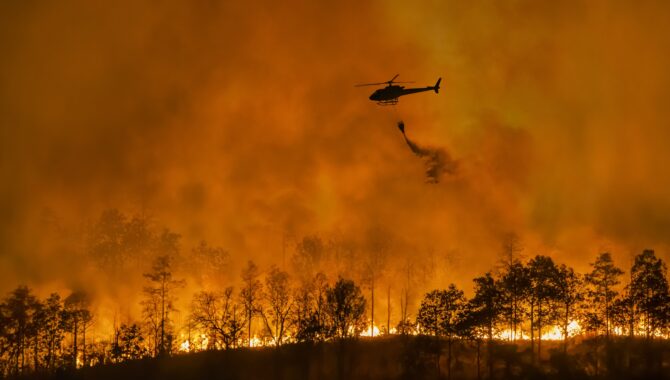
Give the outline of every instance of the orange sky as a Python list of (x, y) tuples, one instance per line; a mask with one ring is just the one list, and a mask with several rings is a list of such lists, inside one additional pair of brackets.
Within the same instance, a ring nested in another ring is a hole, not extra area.
[[(419, 4), (400, 1), (357, 2), (260, 1), (224, 5), (219, 2), (75, 2), (13, 2), (0, 5), (0, 237), (0, 290), (7, 291), (21, 282), (68, 287), (79, 280), (78, 257), (70, 248), (54, 247), (44, 219), (55, 220), (73, 230), (113, 206), (127, 213), (147, 212), (182, 235), (185, 251), (202, 238), (226, 248), (237, 261), (252, 258), (264, 264), (278, 261), (283, 235), (339, 234), (356, 239), (377, 226), (392, 232), (396, 257), (436, 256), (441, 273), (434, 284), (456, 281), (467, 288), (471, 278), (493, 266), (503, 234), (514, 231), (523, 238), (526, 255), (549, 254), (584, 271), (600, 250), (609, 249), (624, 267), (630, 255), (650, 246), (667, 260), (670, 237), (670, 43), (669, 4), (664, 2), (467, 2), (430, 1)], [(443, 77), (441, 94), (425, 93), (402, 98), (396, 109), (379, 107), (367, 99), (373, 88), (353, 88), (355, 83), (387, 80), (397, 73), (423, 87)], [(439, 184), (425, 183), (423, 162), (411, 153), (394, 123), (403, 118), (408, 136), (422, 145), (445, 149), (459, 163), (455, 175), (444, 174)]]

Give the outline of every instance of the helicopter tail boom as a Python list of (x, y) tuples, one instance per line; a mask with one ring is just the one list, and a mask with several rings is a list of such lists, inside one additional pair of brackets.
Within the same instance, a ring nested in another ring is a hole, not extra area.
[(441, 76), (437, 81), (434, 87), (434, 89), (435, 93), (439, 93), (440, 84), (441, 80)]

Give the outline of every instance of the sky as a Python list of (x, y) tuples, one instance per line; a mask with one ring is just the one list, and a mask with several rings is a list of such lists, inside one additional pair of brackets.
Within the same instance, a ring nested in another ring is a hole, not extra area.
[[(265, 266), (278, 262), (287, 244), (309, 235), (363, 240), (372, 231), (385, 231), (391, 246), (391, 261), (433, 259), (439, 274), (422, 286), (445, 286), (451, 281), (468, 288), (473, 277), (491, 269), (500, 256), (502, 239), (512, 232), (520, 237), (526, 258), (543, 253), (584, 272), (599, 252), (610, 251), (621, 267), (629, 266), (631, 255), (652, 247), (663, 259), (670, 260), (670, 72), (668, 2), (567, 1), (563, 2), (348, 1), (160, 2), (151, 1), (73, 2), (9, 1), (0, 5), (0, 276), (0, 291), (7, 292), (22, 282), (39, 289), (71, 289), (96, 277), (83, 265), (78, 232), (109, 207), (128, 214), (143, 213), (180, 234), (185, 253), (201, 239), (225, 248), (237, 263), (252, 259)], [(386, 81), (397, 74), (418, 86), (429, 86), (442, 77), (441, 93), (426, 92), (401, 98), (397, 107), (381, 107), (367, 99), (374, 87), (353, 87), (358, 83)], [(447, 153), (455, 167), (436, 183), (427, 182), (425, 161), (411, 152), (395, 124), (402, 119), (408, 137), (421, 146)], [(102, 291), (118, 284), (97, 284)]]

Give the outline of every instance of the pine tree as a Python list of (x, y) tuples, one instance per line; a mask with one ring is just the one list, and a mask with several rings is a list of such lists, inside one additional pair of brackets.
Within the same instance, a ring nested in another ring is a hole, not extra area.
[(656, 257), (653, 250), (644, 250), (642, 253), (636, 256), (631, 272), (630, 297), (637, 316), (644, 327), (645, 337), (648, 339), (652, 338), (656, 332), (663, 328), (667, 324), (668, 316), (668, 303), (670, 299), (668, 292), (667, 269), (665, 264), (661, 259)]
[(611, 317), (613, 301), (619, 293), (613, 288), (620, 283), (619, 278), (624, 272), (615, 266), (609, 253), (602, 253), (591, 266), (594, 269), (584, 277), (588, 286), (587, 293), (587, 301), (594, 308), (586, 313), (585, 321), (589, 329), (596, 331), (596, 334), (603, 327), (606, 337), (609, 337), (611, 329)]

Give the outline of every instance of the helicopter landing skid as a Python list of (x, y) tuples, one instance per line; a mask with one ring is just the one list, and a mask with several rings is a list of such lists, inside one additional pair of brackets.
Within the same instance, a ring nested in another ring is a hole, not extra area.
[(398, 103), (398, 98), (392, 98), (394, 99), (384, 100), (378, 101), (377, 104), (380, 105), (384, 106), (395, 105)]

